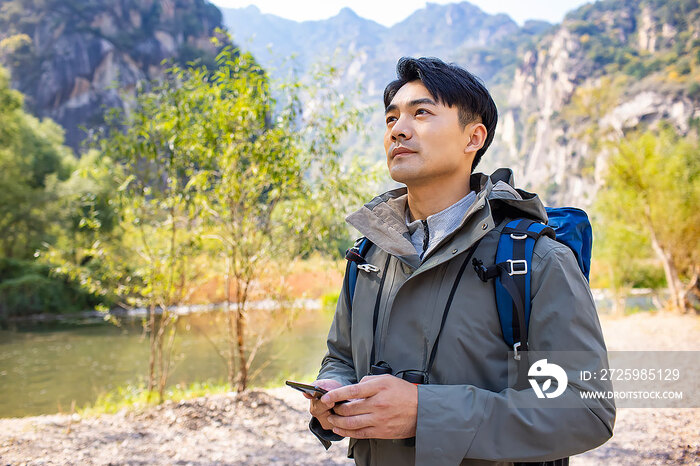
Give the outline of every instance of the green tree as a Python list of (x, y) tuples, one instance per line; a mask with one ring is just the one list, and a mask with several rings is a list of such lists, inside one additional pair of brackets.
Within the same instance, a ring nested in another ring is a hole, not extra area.
[[(359, 112), (332, 89), (333, 69), (318, 74), (312, 87), (295, 82), (284, 84), (275, 92), (283, 98), (275, 100), (267, 77), (250, 56), (226, 47), (217, 58), (218, 67), (209, 77), (205, 68), (178, 72), (189, 90), (188, 96), (196, 102), (197, 116), (187, 129), (198, 144), (202, 170), (192, 181), (198, 192), (198, 200), (202, 205), (208, 237), (219, 243), (214, 248), (223, 262), (226, 279), (226, 311), (228, 331), (228, 349), (219, 353), (228, 361), (229, 383), (240, 392), (247, 387), (250, 366), (266, 334), (248, 330), (247, 323), (251, 286), (270, 263), (289, 261), (295, 256), (315, 249), (324, 250), (338, 248), (337, 238), (346, 236), (339, 211), (362, 196), (370, 176), (358, 163), (347, 169), (341, 163), (340, 145), (343, 136), (362, 121)], [(251, 345), (247, 336), (254, 337)]]
[(132, 307), (144, 307), (148, 309), (148, 329), (150, 337), (150, 348), (148, 388), (149, 392), (156, 386), (161, 400), (167, 383), (178, 315), (173, 311), (175, 307), (184, 303), (200, 275), (200, 271), (192, 266), (193, 260), (201, 251), (198, 231), (200, 210), (194, 203), (192, 183), (198, 172), (198, 144), (189, 128), (197, 111), (189, 106), (190, 88), (181, 84), (178, 73), (172, 70), (163, 82), (150, 91), (139, 94), (134, 110), (124, 119), (114, 121), (126, 129), (118, 131), (115, 124), (109, 137), (101, 141), (101, 154), (120, 164), (119, 204), (123, 234), (121, 257), (125, 251), (131, 262), (131, 267), (118, 275), (133, 287), (126, 286), (128, 303)]
[(61, 242), (47, 252), (46, 261), (60, 265), (57, 270), (75, 277), (92, 292), (130, 309), (145, 309), (147, 313), (144, 326), (149, 335), (148, 394), (156, 390), (161, 401), (169, 376), (178, 315), (174, 308), (186, 302), (201, 273), (194, 260), (201, 252), (199, 212), (194, 202), (190, 180), (197, 174), (197, 144), (190, 139), (192, 135), (187, 129), (192, 114), (187, 104), (189, 90), (181, 85), (175, 74), (169, 74), (163, 82), (139, 93), (129, 114), (113, 111), (110, 116), (111, 132), (98, 142), (100, 151), (91, 151), (67, 183), (67, 202), (72, 205), (71, 216), (76, 232), (71, 240)]
[(48, 244), (37, 253), (38, 260), (51, 267), (55, 275), (65, 275), (80, 283), (83, 291), (100, 298), (102, 303), (97, 309), (107, 311), (109, 306), (118, 305), (124, 308), (130, 307), (130, 297), (138, 292), (141, 284), (134, 272), (135, 261), (129, 255), (133, 251), (124, 245), (128, 235), (136, 236), (127, 229), (122, 210), (119, 187), (126, 177), (123, 167), (97, 150), (89, 150), (80, 160), (68, 179), (60, 186), (60, 199), (58, 210), (65, 228), (52, 244)]
[(700, 211), (700, 152), (696, 135), (681, 137), (669, 125), (662, 125), (658, 128), (630, 134), (617, 144), (609, 160), (608, 172), (603, 190), (598, 195), (596, 209), (606, 227), (605, 240), (608, 257), (622, 275), (630, 261), (648, 254), (642, 246), (647, 245), (662, 264), (670, 294), (670, 306), (684, 313), (691, 305), (697, 308), (698, 276), (700, 269)]
[[(287, 83), (273, 90), (266, 74), (250, 56), (227, 46), (217, 57), (217, 68), (171, 66), (161, 84), (138, 94), (129, 115), (114, 115), (111, 134), (101, 141), (100, 159), (82, 173), (97, 187), (79, 195), (82, 232), (80, 250), (54, 251), (52, 257), (94, 291), (118, 297), (126, 306), (147, 308), (150, 314), (146, 325), (150, 335), (149, 391), (157, 386), (161, 394), (166, 382), (175, 329), (173, 306), (188, 302), (188, 291), (205, 273), (196, 266), (204, 255), (210, 255), (207, 272), (223, 271), (226, 277), (227, 348), (215, 350), (227, 361), (229, 383), (240, 391), (247, 387), (249, 368), (266, 334), (248, 326), (251, 290), (265, 268), (313, 250), (337, 249), (348, 233), (338, 212), (358, 200), (368, 187), (368, 170), (357, 162), (347, 169), (340, 162), (339, 144), (344, 133), (361, 121), (358, 112), (328, 86)], [(117, 212), (117, 226), (109, 230), (104, 223)], [(99, 186), (115, 186), (113, 200)], [(282, 298), (272, 290), (264, 290), (269, 297)], [(291, 306), (281, 310), (293, 315)], [(281, 95), (279, 103), (272, 95)]]
[(44, 242), (51, 242), (63, 227), (55, 218), (54, 209), (58, 200), (60, 183), (69, 176), (75, 161), (69, 148), (63, 146), (63, 133), (59, 126), (48, 119), (41, 121), (23, 111), (23, 96), (18, 92), (10, 89), (8, 73), (0, 67), (0, 228), (3, 233), (0, 237), (0, 256), (28, 260)]

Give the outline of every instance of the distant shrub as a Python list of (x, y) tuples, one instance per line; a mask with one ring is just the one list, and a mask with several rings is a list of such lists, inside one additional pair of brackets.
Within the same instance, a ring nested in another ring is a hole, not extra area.
[(62, 307), (69, 299), (67, 291), (63, 284), (47, 277), (35, 274), (30, 274), (5, 281), (0, 285), (0, 313), (7, 315), (42, 313), (59, 313)]
[(49, 269), (47, 266), (30, 261), (7, 258), (0, 258), (0, 284), (6, 280), (19, 277), (23, 275), (31, 274), (48, 275)]
[(691, 83), (688, 89), (687, 93), (690, 98), (694, 100), (700, 100), (700, 84), (696, 81)]
[(321, 308), (323, 311), (332, 315), (335, 311), (336, 307), (339, 297), (339, 292), (333, 292), (325, 294), (321, 298)]
[(628, 279), (629, 283), (632, 288), (644, 288), (659, 289), (667, 287), (664, 271), (660, 265), (638, 262), (633, 265), (628, 272)]
[(575, 21), (568, 25), (569, 30), (576, 35), (582, 36), (585, 35), (590, 39), (591, 36), (599, 35), (599, 30), (598, 26), (589, 22), (585, 21)]
[(676, 69), (680, 75), (686, 75), (690, 73), (691, 71), (691, 66), (688, 60), (684, 59), (679, 61), (676, 64)]
[(106, 304), (103, 299), (85, 291), (76, 283), (66, 277), (52, 274), (49, 266), (27, 261), (4, 258), (0, 258), (0, 322), (9, 317), (45, 313), (60, 314), (92, 309), (101, 304)]

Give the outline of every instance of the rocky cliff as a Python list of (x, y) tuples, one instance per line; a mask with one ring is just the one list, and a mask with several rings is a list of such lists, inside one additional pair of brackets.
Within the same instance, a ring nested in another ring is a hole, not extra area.
[(182, 63), (198, 58), (211, 61), (216, 51), (208, 39), (221, 24), (221, 15), (218, 9), (204, 0), (1, 0), (0, 5), (0, 61), (11, 69), (13, 86), (25, 94), (28, 109), (40, 117), (50, 117), (65, 127), (67, 144), (77, 150), (89, 131), (99, 128), (107, 108), (124, 107), (123, 94), (133, 92), (138, 83), (159, 77), (164, 69), (163, 59)]
[[(223, 10), (225, 23), (236, 33), (236, 38), (274, 72), (285, 65), (283, 59), (297, 51), (302, 69), (312, 61), (338, 51), (350, 57), (345, 69), (346, 80), (362, 82), (365, 89), (364, 99), (377, 102), (384, 85), (393, 78), (396, 59), (403, 55), (434, 56), (459, 63), (485, 80), (499, 107), (500, 116), (495, 140), (479, 168), (486, 172), (504, 164), (515, 167), (517, 184), (538, 191), (548, 203), (589, 206), (603, 175), (609, 144), (626, 132), (668, 119), (682, 132), (686, 132), (700, 114), (700, 7), (696, 0), (601, 0), (572, 11), (561, 24), (554, 26), (540, 22), (528, 22), (520, 27), (505, 15), (488, 15), (467, 2), (445, 5), (429, 4), (390, 29), (361, 18), (347, 9), (329, 20), (298, 23), (259, 13), (258, 9)], [(382, 127), (381, 109), (377, 109), (366, 126), (373, 129), (372, 140), (379, 140)], [(379, 147), (372, 155), (382, 157)]]
[(700, 116), (700, 10), (696, 1), (659, 2), (655, 1), (607, 0), (586, 6), (569, 14), (564, 22), (525, 53), (514, 75), (507, 103), (501, 110), (500, 128), (495, 145), (508, 152), (507, 157), (521, 174), (520, 182), (541, 193), (551, 203), (587, 206), (592, 201), (604, 171), (609, 142), (617, 140), (628, 131), (651, 126), (662, 119), (670, 122), (683, 134)]

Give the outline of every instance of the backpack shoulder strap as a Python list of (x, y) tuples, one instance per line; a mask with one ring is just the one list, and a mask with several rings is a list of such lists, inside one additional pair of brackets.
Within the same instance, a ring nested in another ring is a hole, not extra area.
[(518, 351), (527, 351), (528, 329), (531, 305), (530, 299), (532, 259), (535, 243), (538, 238), (544, 234), (554, 237), (554, 233), (552, 229), (541, 223), (526, 219), (516, 219), (508, 223), (502, 231), (499, 240), (496, 257), (496, 263), (499, 273), (495, 281), (496, 301), (504, 339), (513, 349), (517, 356)]
[(531, 266), (535, 242), (540, 236), (545, 235), (555, 238), (554, 231), (548, 226), (530, 219), (516, 219), (511, 221), (502, 229), (498, 243), (495, 264), (488, 267), (484, 266), (482, 262), (475, 259), (473, 263), (475, 269), (480, 278), (484, 281), (495, 278), (494, 284), (498, 313), (504, 340), (513, 350), (515, 354), (515, 359), (520, 360), (520, 352), (527, 351), (528, 331), (531, 304), (530, 299)]
[(345, 281), (347, 305), (350, 313), (352, 313), (352, 303), (356, 286), (359, 265), (369, 268), (374, 268), (374, 266), (366, 262), (365, 256), (372, 245), (371, 241), (365, 237), (361, 237), (356, 240), (354, 246), (347, 250), (345, 256), (347, 261), (345, 277)]

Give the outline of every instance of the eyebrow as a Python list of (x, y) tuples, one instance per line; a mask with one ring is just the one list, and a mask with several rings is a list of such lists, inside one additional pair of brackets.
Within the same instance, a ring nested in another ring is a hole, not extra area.
[[(436, 106), (437, 104), (435, 101), (429, 98), (423, 98), (414, 100), (408, 102), (407, 106), (412, 107), (426, 104)], [(395, 104), (391, 104), (385, 108), (385, 114), (398, 109), (398, 106)]]

